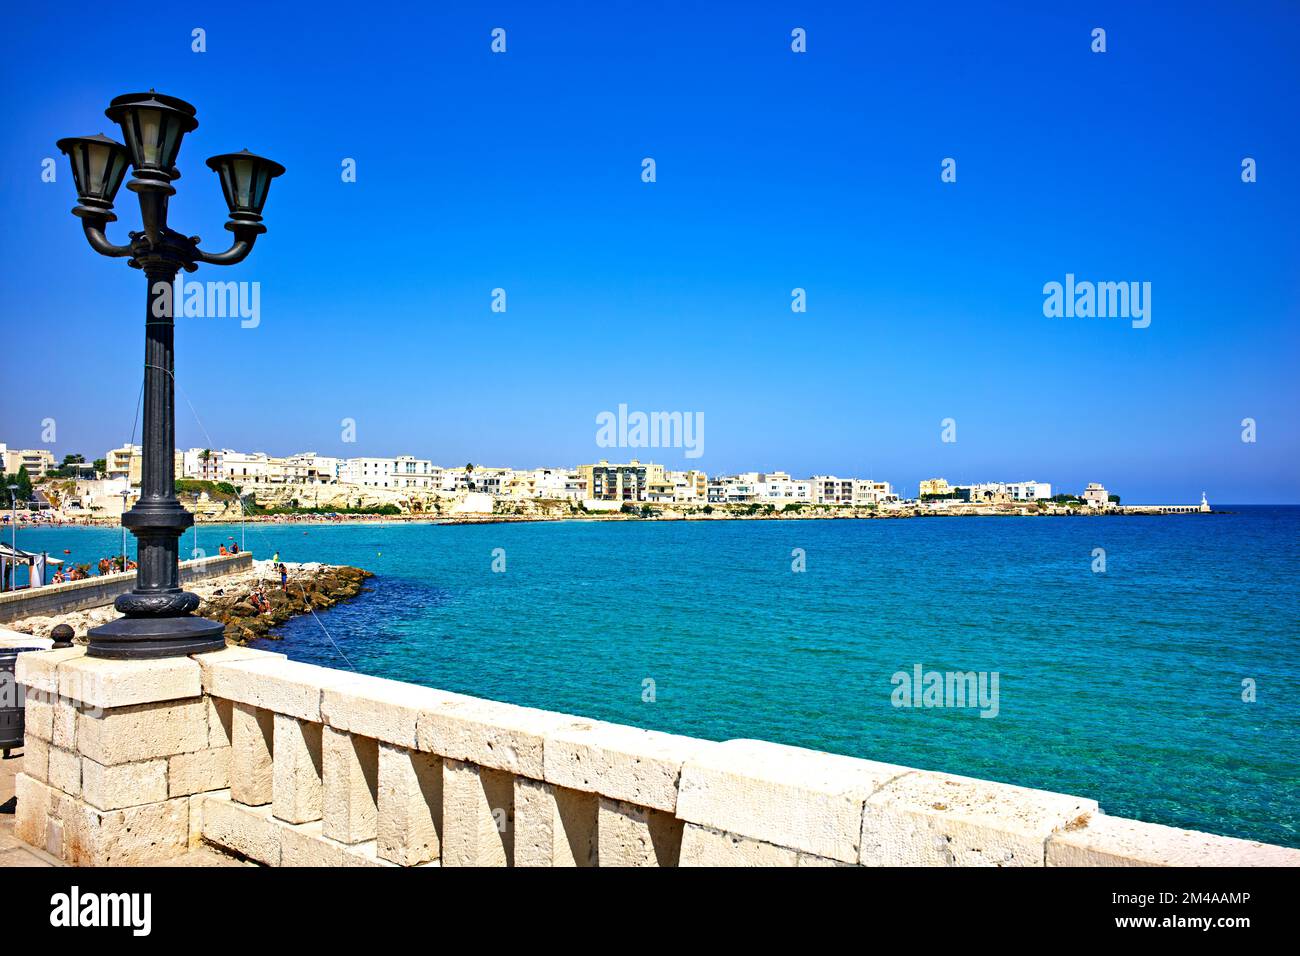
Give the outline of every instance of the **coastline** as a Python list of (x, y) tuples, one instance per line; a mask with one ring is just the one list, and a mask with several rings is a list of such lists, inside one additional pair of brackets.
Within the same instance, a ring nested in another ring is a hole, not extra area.
[[(726, 506), (715, 506), (712, 513), (672, 511), (670, 506), (652, 514), (615, 512), (603, 513), (533, 514), (481, 513), (430, 518), (426, 515), (351, 516), (336, 519), (312, 514), (234, 517), (195, 515), (195, 523), (200, 526), (241, 525), (328, 526), (446, 525), (534, 522), (739, 521), (866, 520), (894, 520), (916, 518), (1082, 518), (1162, 516), (1173, 517), (1187, 514), (1230, 515), (1233, 511), (1220, 509), (1175, 513), (1164, 511), (1160, 505), (1132, 505), (1117, 509), (1094, 510), (1061, 508), (1046, 510), (1023, 508), (994, 509), (984, 506), (944, 509), (899, 509), (886, 511), (846, 508), (809, 508), (804, 510), (748, 513), (741, 508), (725, 510)], [(17, 528), (117, 528), (121, 526), (120, 518), (89, 518), (58, 520), (33, 520), (21, 516)], [(6, 519), (0, 527), (9, 526)]]

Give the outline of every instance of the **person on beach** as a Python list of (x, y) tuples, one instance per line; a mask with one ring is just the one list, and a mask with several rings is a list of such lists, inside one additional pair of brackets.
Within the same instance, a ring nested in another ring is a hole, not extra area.
[(287, 593), (287, 568), (282, 562), (278, 568), (281, 580), (281, 590)]
[(224, 543), (219, 546), (219, 556), (224, 556), (228, 555), (227, 549)]

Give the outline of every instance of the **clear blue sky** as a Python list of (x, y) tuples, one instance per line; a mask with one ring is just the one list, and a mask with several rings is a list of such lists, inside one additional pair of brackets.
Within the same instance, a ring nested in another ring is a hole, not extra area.
[[(1300, 4), (1041, 4), (645, 4), (303, 5), (226, 2), (191, 13), (67, 3), (8, 13), (0, 50), (6, 104), (0, 134), (2, 442), (33, 448), (47, 416), (59, 423), (55, 451), (96, 457), (129, 437), (141, 376), (144, 282), (140, 273), (91, 252), (69, 210), (76, 199), (57, 137), (115, 130), (101, 112), (114, 94), (153, 87), (195, 103), (201, 125), (184, 143), (171, 225), (225, 247), (224, 206), (206, 156), (246, 147), (284, 163), (265, 210), (269, 232), (244, 264), (191, 277), (262, 283), (261, 326), (243, 330), (235, 319), (178, 319), (178, 377), (208, 433), (178, 400), (178, 443), (344, 455), (413, 453), (443, 464), (566, 465), (636, 454), (597, 448), (595, 415), (618, 407), (705, 413), (704, 457), (649, 451), (639, 456), (716, 473), (759, 468), (883, 478), (914, 494), (917, 480), (1047, 480), (1070, 492), (1098, 479), (1130, 501), (1300, 502), (1298, 347)], [(1043, 285), (1070, 272), (1082, 279), (1152, 282), (1152, 324), (1043, 317)], [(122, 189), (113, 239), (139, 224), (133, 195)], [(790, 52), (791, 28), (808, 30), (808, 54)], [(507, 54), (489, 52), (491, 28), (507, 29)], [(940, 183), (942, 158), (958, 160), (958, 183)], [(57, 157), (59, 182), (41, 183), (40, 162)], [(808, 313), (790, 312), (792, 288), (807, 289)], [(208, 53), (191, 53), (191, 28), (206, 29)], [(1090, 30), (1107, 29), (1107, 53), (1090, 52)], [(490, 312), (492, 288), (507, 289), (508, 312)], [(1255, 157), (1259, 182), (1242, 184), (1240, 162)], [(944, 417), (957, 419), (958, 442), (939, 442)], [(357, 159), (358, 182), (341, 182), (342, 158)], [(1240, 441), (1242, 418), (1258, 421), (1257, 443)], [(357, 420), (357, 443), (341, 442), (342, 418)], [(645, 156), (657, 160), (658, 182), (640, 182)]]

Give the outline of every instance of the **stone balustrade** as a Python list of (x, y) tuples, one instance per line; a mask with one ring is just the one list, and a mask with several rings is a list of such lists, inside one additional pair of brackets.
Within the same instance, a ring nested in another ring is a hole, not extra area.
[(265, 865), (386, 866), (971, 865), (994, 866), (1159, 865), (1300, 865), (1298, 850), (1109, 817), (1088, 799), (749, 740), (711, 742), (502, 703), (285, 660), (284, 655), (237, 648), (180, 659), (126, 662), (91, 659), (79, 648), (22, 654), (17, 678), (29, 688), (25, 764), (17, 780), (17, 835), (73, 864), (114, 865), (161, 861), (203, 841)]

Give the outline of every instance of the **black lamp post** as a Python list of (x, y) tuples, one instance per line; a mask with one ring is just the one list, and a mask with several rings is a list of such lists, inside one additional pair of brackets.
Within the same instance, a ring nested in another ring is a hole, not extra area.
[[(132, 592), (117, 597), (115, 608), (126, 616), (89, 631), (88, 656), (139, 659), (179, 656), (224, 647), (223, 625), (193, 615), (200, 598), (180, 588), (178, 538), (195, 520), (175, 498), (174, 334), (171, 286), (180, 269), (193, 273), (200, 263), (228, 266), (244, 260), (265, 228), (260, 218), (271, 180), (285, 171), (279, 164), (245, 152), (212, 157), (206, 163), (218, 173), (230, 213), (226, 228), (234, 234), (234, 243), (223, 253), (208, 253), (198, 248), (199, 237), (182, 235), (167, 226), (168, 203), (180, 174), (175, 164), (183, 136), (197, 127), (194, 106), (152, 91), (113, 98), (106, 115), (121, 126), (127, 146), (102, 135), (61, 139), (57, 145), (69, 157), (80, 202), (72, 213), (80, 218), (89, 244), (103, 256), (128, 258), (129, 266), (142, 270), (147, 278), (145, 376), (141, 495), (131, 510), (123, 514), (122, 524), (138, 538), (137, 584)], [(139, 195), (143, 230), (129, 233), (130, 244), (114, 245), (105, 237), (105, 224), (116, 220), (112, 204), (129, 164), (134, 170), (128, 188)]]

